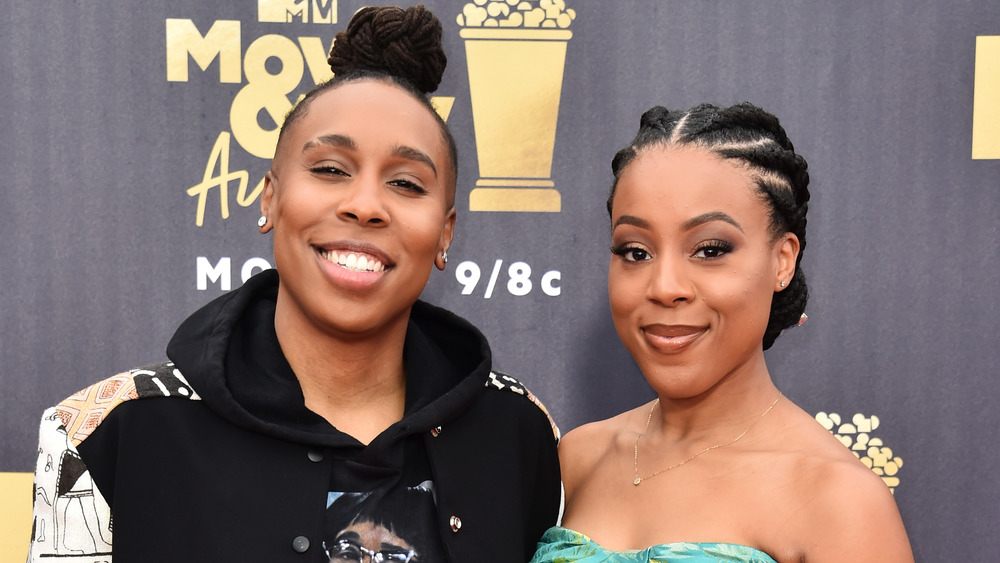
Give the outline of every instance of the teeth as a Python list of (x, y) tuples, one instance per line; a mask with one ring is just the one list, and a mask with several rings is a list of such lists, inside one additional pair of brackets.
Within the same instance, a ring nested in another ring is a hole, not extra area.
[(382, 263), (374, 258), (363, 255), (359, 255), (354, 253), (342, 254), (335, 251), (324, 252), (323, 255), (328, 261), (338, 264), (346, 269), (354, 271), (358, 271), (379, 272), (384, 271), (385, 267)]

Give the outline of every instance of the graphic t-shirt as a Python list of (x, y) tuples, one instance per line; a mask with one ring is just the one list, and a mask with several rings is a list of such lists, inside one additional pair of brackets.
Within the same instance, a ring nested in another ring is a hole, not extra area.
[(361, 468), (358, 463), (345, 460), (344, 465), (334, 463), (338, 467), (331, 479), (331, 490), (327, 499), (327, 515), (324, 529), (323, 548), (331, 563), (365, 563), (369, 561), (396, 562), (427, 562), (444, 561), (442, 542), (436, 527), (435, 491), (423, 445), (419, 439), (414, 438), (406, 441), (404, 448), (405, 463), (398, 474), (380, 477), (377, 471), (367, 475), (346, 475), (345, 467)]

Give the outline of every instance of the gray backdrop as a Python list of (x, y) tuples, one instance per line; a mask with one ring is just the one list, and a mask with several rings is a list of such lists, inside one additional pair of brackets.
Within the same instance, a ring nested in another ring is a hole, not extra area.
[[(603, 204), (610, 181), (610, 157), (634, 135), (641, 112), (656, 103), (680, 109), (705, 100), (726, 105), (747, 99), (776, 113), (811, 166), (813, 196), (804, 264), (812, 290), (808, 324), (783, 335), (767, 356), (771, 372), (786, 394), (809, 412), (877, 416), (880, 425), (871, 431), (901, 461), (895, 491), (918, 561), (987, 561), (1000, 550), (995, 528), (1000, 514), (997, 447), (1000, 347), (993, 332), (1000, 309), (998, 292), (1000, 153), (973, 160), (973, 110), (1000, 113), (1000, 96), (974, 100), (974, 83), (1000, 77), (976, 76), (976, 37), (1000, 36), (1000, 3), (991, 0), (839, 2), (653, 0), (567, 1), (576, 12), (567, 46), (550, 180), (562, 199), (559, 212), (470, 212), (468, 193), (480, 179), (466, 53), (457, 20), (463, 1), (425, 0), (444, 22), (449, 68), (438, 94), (455, 100), (448, 120), (460, 147), (459, 222), (448, 271), (434, 274), (423, 297), (471, 319), (490, 337), (499, 369), (519, 376), (547, 403), (563, 430), (628, 409), (653, 395), (615, 336), (606, 301), (608, 226)], [(188, 56), (188, 81), (167, 80), (167, 19), (189, 20), (203, 36), (216, 21), (239, 22), (239, 58), (262, 36), (319, 37), (325, 46), (364, 2), (313, 0), (312, 19), (320, 19), (325, 5), (338, 22), (263, 22), (254, 0), (84, 3), (44, 1), (6, 4), (0, 12), (0, 178), (0, 284), (4, 294), (0, 338), (0, 472), (33, 471), (37, 417), (46, 406), (107, 375), (164, 358), (164, 345), (182, 318), (224, 290), (197, 265), (222, 266), (238, 287), (243, 264), (256, 257), (270, 260), (270, 241), (256, 232), (257, 204), (239, 205), (236, 181), (228, 185), (229, 218), (222, 219), (219, 187), (209, 191), (202, 226), (196, 224), (198, 199), (186, 191), (200, 182), (219, 134), (231, 132), (230, 108), (248, 81), (221, 82), (218, 56), (203, 70)], [(229, 171), (246, 170), (251, 191), (268, 165), (232, 139), (229, 152)], [(531, 266), (532, 289), (525, 296), (510, 293), (508, 266), (519, 261)], [(481, 269), (481, 280), (467, 296), (455, 273), (465, 260)], [(542, 291), (542, 274), (558, 270), (558, 296)], [(314, 84), (308, 68), (288, 100)], [(485, 291), (497, 260), (503, 260), (491, 297)], [(272, 57), (265, 67), (276, 76), (288, 68)], [(273, 127), (264, 111), (256, 117), (262, 129)], [(1000, 48), (989, 56), (1000, 66)]]

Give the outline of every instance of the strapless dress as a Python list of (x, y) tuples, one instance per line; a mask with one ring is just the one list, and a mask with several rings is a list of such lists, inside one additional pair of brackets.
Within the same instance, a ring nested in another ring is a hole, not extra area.
[(557, 526), (547, 530), (539, 542), (537, 550), (530, 563), (670, 563), (674, 562), (695, 563), (725, 562), (740, 563), (777, 563), (774, 559), (760, 550), (743, 545), (723, 543), (703, 543), (681, 542), (656, 545), (642, 550), (632, 551), (613, 551), (605, 549), (584, 534), (565, 528)]

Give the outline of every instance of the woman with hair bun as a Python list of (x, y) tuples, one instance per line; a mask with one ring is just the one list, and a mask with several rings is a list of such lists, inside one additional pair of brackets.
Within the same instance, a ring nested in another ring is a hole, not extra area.
[(426, 96), (437, 87), (445, 67), (440, 21), (422, 6), (363, 8), (337, 37), (329, 61), (336, 77), (310, 91), (285, 119), (260, 200), (259, 231), (273, 237), (275, 270), (263, 272), (193, 314), (177, 329), (166, 350), (169, 362), (121, 373), (80, 392), (44, 413), (40, 440), (31, 561), (70, 555), (120, 563), (127, 561), (494, 562), (527, 561), (543, 531), (556, 522), (561, 499), (555, 429), (541, 405), (515, 379), (491, 371), (491, 351), (483, 335), (463, 318), (418, 300), (434, 266), (443, 271), (454, 232), (457, 159), (454, 140)]
[(611, 221), (610, 306), (617, 332), (658, 398), (605, 421), (588, 424), (569, 432), (559, 445), (567, 505), (561, 526), (548, 529), (531, 563), (628, 563), (682, 561), (782, 562), (903, 562), (914, 561), (901, 519), (889, 488), (808, 414), (784, 397), (772, 381), (763, 355), (783, 330), (803, 321), (808, 292), (800, 261), (806, 242), (806, 213), (809, 199), (807, 163), (795, 150), (776, 117), (746, 102), (726, 109), (704, 104), (682, 112), (656, 107), (643, 114), (637, 137), (613, 159), (614, 182), (607, 205)]

